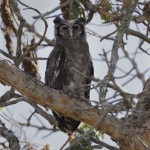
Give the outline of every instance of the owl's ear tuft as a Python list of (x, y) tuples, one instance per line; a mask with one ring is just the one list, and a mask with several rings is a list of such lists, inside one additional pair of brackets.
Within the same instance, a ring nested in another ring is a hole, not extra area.
[(53, 20), (54, 24), (61, 24), (63, 20), (63, 19), (58, 16)]
[(83, 25), (87, 24), (86, 23), (86, 19), (82, 17), (80, 18), (78, 18), (77, 21), (78, 22), (82, 24)]

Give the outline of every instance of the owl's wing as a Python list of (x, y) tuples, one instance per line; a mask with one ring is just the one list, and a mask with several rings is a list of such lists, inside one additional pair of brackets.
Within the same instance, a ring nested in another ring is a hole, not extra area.
[[(58, 89), (62, 89), (63, 82), (66, 77), (66, 73), (65, 75), (66, 69), (66, 64), (67, 60), (65, 50), (60, 46), (56, 46), (53, 50), (49, 56), (47, 63), (46, 71), (45, 76), (45, 81), (46, 85), (52, 88)], [(77, 121), (68, 117), (62, 116), (56, 112), (52, 111), (55, 117), (58, 122), (59, 127), (61, 131), (66, 132), (69, 134), (75, 131), (79, 125), (80, 123), (80, 121)], [(93, 73), (93, 68), (92, 61), (90, 66), (89, 64), (89, 70), (87, 76), (91, 77), (92, 76), (94, 72)], [(88, 98), (89, 98), (90, 88), (90, 86), (88, 86), (86, 91), (85, 93), (85, 97)], [(87, 78), (87, 84), (90, 84), (91, 82), (90, 78)]]
[(85, 96), (88, 100), (90, 97), (90, 91), (91, 85), (90, 87), (91, 81), (90, 77), (94, 76), (94, 70), (92, 60), (88, 69), (88, 74), (86, 75), (90, 78), (87, 78), (87, 82), (86, 83), (87, 85), (85, 93)]
[[(50, 54), (48, 59), (47, 64), (45, 75), (45, 84), (48, 86), (52, 88), (58, 89), (62, 89), (63, 82), (65, 77), (66, 61), (66, 55), (65, 51), (62, 47), (58, 46), (56, 46)], [(56, 112), (52, 111), (53, 114), (58, 122), (58, 125), (61, 131), (66, 132), (69, 134), (75, 131), (80, 123), (80, 122), (70, 118), (63, 116), (62, 116)]]
[(66, 54), (62, 47), (58, 46), (56, 46), (52, 51), (49, 56), (47, 62), (46, 70), (45, 75), (45, 84), (50, 87), (53, 88), (57, 89), (61, 89), (62, 83), (63, 85), (63, 80), (65, 75), (66, 59)]

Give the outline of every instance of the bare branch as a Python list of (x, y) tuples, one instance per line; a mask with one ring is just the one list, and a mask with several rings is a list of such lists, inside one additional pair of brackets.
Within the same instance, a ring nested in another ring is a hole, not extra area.
[(90, 125), (96, 124), (95, 125), (95, 127), (101, 131), (106, 133), (118, 141), (122, 142), (122, 139), (124, 142), (124, 134), (129, 135), (127, 140), (131, 140), (131, 136), (132, 140), (136, 143), (135, 145), (142, 149), (143, 149), (143, 144), (142, 146), (136, 138), (132, 137), (132, 135), (126, 128), (125, 133), (121, 127), (121, 120), (107, 114), (103, 115), (103, 110), (101, 109), (97, 109), (91, 106), (84, 101), (76, 100), (72, 99), (66, 95), (61, 92), (63, 91), (58, 91), (50, 88), (46, 86), (41, 82), (33, 77), (26, 74), (20, 70), (18, 69), (13, 65), (4, 60), (0, 59), (0, 80), (5, 83), (5, 84), (10, 85), (21, 93), (25, 96), (30, 99), (34, 102), (43, 106), (47, 108), (49, 108), (60, 113), (65, 116), (84, 122)]
[(126, 32), (128, 33), (126, 34), (130, 34), (139, 38), (145, 41), (145, 42), (150, 43), (150, 38), (149, 38), (145, 35), (141, 33), (128, 28)]
[(69, 0), (67, 1), (62, 4), (61, 4), (55, 8), (50, 11), (40, 15), (32, 17), (35, 19), (36, 19), (47, 16), (47, 15), (51, 14), (56, 11), (65, 6), (71, 3), (72, 0)]
[(25, 20), (24, 26), (25, 27), (29, 30), (28, 31), (32, 32), (33, 33), (39, 38), (42, 39), (40, 38), (44, 37), (44, 41), (47, 43), (49, 44), (47, 45), (54, 46), (55, 44), (55, 40), (49, 40), (49, 38), (43, 36), (38, 32), (37, 31), (34, 26), (29, 23), (28, 22), (28, 21), (24, 19), (22, 15), (21, 14), (20, 10), (18, 6), (18, 4), (15, 0), (11, 0), (10, 2), (12, 9), (13, 7), (14, 12), (18, 18), (18, 20), (23, 19)]
[(114, 73), (118, 59), (118, 50), (122, 42), (124, 34), (128, 28), (131, 20), (131, 16), (135, 9), (138, 2), (138, 0), (131, 0), (131, 2), (128, 10), (121, 21), (121, 24), (119, 28), (118, 27), (118, 32), (113, 45), (112, 50), (111, 61), (110, 70), (113, 75)]
[[(18, 69), (13, 65), (4, 60), (0, 59), (0, 80), (7, 84), (12, 86), (17, 90), (28, 98), (37, 103), (43, 106), (59, 112), (64, 115), (84, 122), (88, 124), (93, 125), (100, 116), (100, 110), (97, 109), (92, 107), (88, 104), (84, 102), (71, 100), (71, 98), (61, 92), (50, 88), (46, 86), (41, 82), (30, 76), (25, 74), (25, 73)], [(105, 122), (98, 126), (103, 130), (103, 127), (108, 127), (105, 132), (112, 135), (116, 136), (115, 132), (119, 133), (120, 132), (121, 133), (119, 126), (120, 126), (119, 121), (113, 118), (108, 115), (105, 119)], [(121, 136), (118, 133), (117, 136)], [(11, 76), (11, 78), (7, 77)], [(110, 125), (111, 128), (109, 128)]]
[(7, 139), (7, 140), (9, 144), (9, 148), (12, 150), (20, 150), (19, 140), (17, 138), (12, 131), (7, 129), (3, 123), (2, 123), (0, 119), (0, 135), (6, 139)]

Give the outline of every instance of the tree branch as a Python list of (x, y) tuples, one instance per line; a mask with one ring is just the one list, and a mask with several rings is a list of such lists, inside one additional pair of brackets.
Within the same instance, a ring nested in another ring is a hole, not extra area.
[[(26, 97), (34, 102), (43, 106), (49, 108), (62, 114), (63, 115), (70, 117), (74, 119), (79, 120), (86, 123), (90, 125), (93, 125), (102, 115), (103, 117), (102, 111), (95, 108), (86, 103), (79, 100), (72, 99), (66, 95), (61, 92), (63, 91), (58, 91), (45, 86), (45, 84), (38, 80), (26, 74), (22, 71), (17, 68), (13, 65), (5, 60), (1, 59), (0, 60), (0, 81), (2, 81), (6, 84), (13, 87)], [(106, 133), (110, 135), (114, 138), (120, 138), (121, 134), (121, 126), (118, 120), (109, 115), (107, 115), (102, 123), (97, 125), (97, 126), (101, 131)]]
[[(132, 133), (128, 128), (124, 127), (122, 121), (106, 113), (109, 110), (99, 109), (95, 108), (88, 104), (84, 101), (73, 99), (69, 97), (61, 91), (58, 91), (54, 89), (48, 88), (45, 84), (29, 75), (26, 74), (22, 71), (7, 61), (0, 58), (0, 81), (1, 81), (10, 86), (11, 86), (17, 90), (26, 97), (34, 102), (59, 113), (65, 116), (84, 122), (87, 124), (91, 125), (99, 130), (103, 133), (110, 135), (113, 139), (117, 141), (120, 146), (123, 146), (122, 143), (126, 143), (127, 144), (132, 138), (133, 143), (135, 143), (135, 147), (139, 149), (136, 150), (141, 150), (143, 149), (143, 145)], [(127, 145), (129, 146), (122, 149), (124, 150), (130, 150), (132, 149), (132, 145)], [(124, 136), (127, 136), (128, 134), (128, 137), (125, 141)]]
[(1, 119), (0, 122), (0, 135), (6, 139), (7, 139), (7, 142), (8, 140), (10, 150), (20, 150), (20, 147), (19, 142), (17, 138), (12, 131), (7, 129), (4, 124), (4, 123), (1, 122)]

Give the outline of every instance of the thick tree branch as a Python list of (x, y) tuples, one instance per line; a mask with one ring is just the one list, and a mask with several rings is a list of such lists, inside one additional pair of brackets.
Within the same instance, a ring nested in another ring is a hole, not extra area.
[[(139, 141), (139, 139), (135, 137), (129, 129), (125, 127), (123, 127), (122, 121), (112, 116), (108, 115), (107, 110), (95, 108), (83, 101), (73, 99), (69, 97), (61, 91), (58, 91), (45, 86), (45, 84), (29, 75), (25, 74), (24, 72), (17, 68), (6, 60), (0, 59), (0, 81), (1, 81), (10, 86), (11, 86), (17, 90), (22, 94), (32, 101), (45, 107), (49, 108), (62, 114), (66, 116), (86, 123), (90, 125), (93, 125), (102, 132), (107, 134), (109, 135), (115, 140), (119, 142), (118, 144), (122, 146), (122, 142), (127, 143), (132, 140), (135, 144), (136, 148), (139, 148), (136, 150), (141, 150), (143, 149), (143, 145)], [(123, 148), (123, 150), (130, 150), (132, 149), (132, 145), (127, 145), (129, 146)], [(128, 137), (125, 142), (124, 136), (127, 136), (128, 134)]]
[[(7, 60), (0, 59), (0, 81), (2, 81), (6, 84), (13, 87), (14, 88), (29, 99), (33, 101), (38, 104), (56, 111), (64, 115), (86, 123), (90, 125), (93, 125), (102, 115), (103, 117), (102, 111), (95, 108), (79, 100), (74, 100), (61, 92), (63, 91), (58, 91), (45, 86), (45, 84), (38, 80), (26, 74), (22, 71), (18, 69), (13, 65), (6, 61)], [(119, 122), (119, 120), (108, 115), (104, 118), (104, 119), (102, 123), (97, 125), (101, 130), (102, 131), (110, 135), (114, 138), (120, 138), (121, 134), (121, 126)]]

